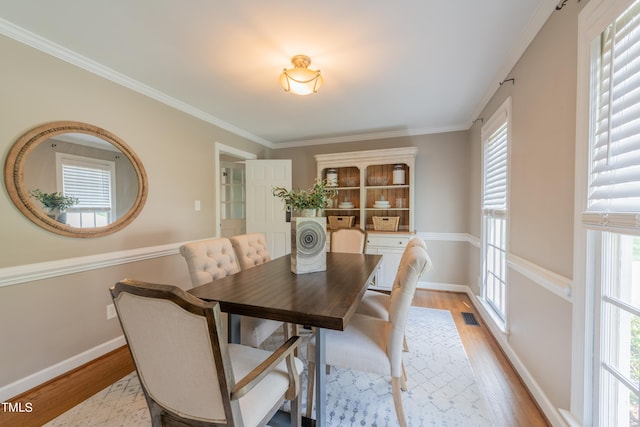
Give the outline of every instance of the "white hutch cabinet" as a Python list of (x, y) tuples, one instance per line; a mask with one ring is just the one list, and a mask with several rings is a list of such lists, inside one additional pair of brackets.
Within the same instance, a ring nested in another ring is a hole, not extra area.
[(327, 217), (353, 217), (354, 226), (367, 231), (368, 237), (366, 252), (372, 254), (383, 254), (383, 259), (373, 287), (383, 289), (391, 289), (402, 252), (415, 232), (414, 219), (414, 168), (417, 149), (413, 147), (399, 148), (316, 155), (317, 177), (321, 179), (334, 179), (338, 190), (338, 195), (333, 205), (325, 208)]

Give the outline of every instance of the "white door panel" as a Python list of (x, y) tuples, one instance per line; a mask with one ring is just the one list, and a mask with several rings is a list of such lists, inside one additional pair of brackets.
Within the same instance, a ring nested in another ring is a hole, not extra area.
[(291, 253), (291, 233), (290, 224), (286, 219), (286, 213), (282, 201), (272, 195), (272, 188), (277, 186), (291, 188), (292, 182), (292, 167), (291, 160), (247, 160), (245, 164), (246, 168), (246, 227), (247, 233), (258, 232), (263, 233), (266, 238), (268, 247), (273, 259)]

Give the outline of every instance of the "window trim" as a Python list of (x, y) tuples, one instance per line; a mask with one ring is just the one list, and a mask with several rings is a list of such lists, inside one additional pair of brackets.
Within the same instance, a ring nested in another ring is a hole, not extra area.
[[(507, 334), (509, 329), (509, 316), (508, 303), (509, 289), (508, 285), (509, 279), (509, 269), (507, 260), (509, 252), (509, 225), (510, 175), (510, 163), (512, 131), (511, 117), (512, 105), (512, 98), (508, 96), (481, 128), (481, 163), (480, 204), (481, 238), (480, 242), (481, 256), (480, 299), (496, 325), (503, 333)], [(505, 221), (505, 245), (504, 249), (505, 255), (505, 308), (504, 317), (500, 316), (486, 298), (486, 262), (487, 256), (486, 249), (487, 229), (485, 209), (483, 204), (485, 189), (485, 146), (489, 139), (506, 122), (507, 129), (507, 161), (506, 206), (504, 210), (493, 210), (491, 217), (503, 217)]]
[(599, 333), (599, 314), (594, 315), (597, 304), (595, 300), (595, 284), (599, 283), (600, 268), (589, 262), (601, 249), (601, 232), (586, 227), (582, 217), (587, 207), (589, 185), (590, 135), (594, 134), (594, 125), (591, 121), (594, 105), (591, 94), (593, 70), (594, 39), (623, 11), (632, 4), (633, 0), (591, 0), (580, 12), (578, 18), (577, 84), (576, 103), (575, 179), (574, 196), (574, 258), (573, 283), (582, 285), (574, 286), (571, 299), (573, 307), (572, 316), (572, 361), (570, 411), (560, 411), (570, 424), (577, 422), (582, 425), (593, 425), (594, 417), (594, 400), (598, 381), (593, 374), (594, 335)]
[[(114, 221), (117, 211), (116, 186), (116, 164), (114, 161), (65, 153), (58, 152), (56, 155), (56, 178), (57, 191), (63, 192), (63, 164), (71, 164), (75, 166), (79, 165), (84, 167), (109, 171), (110, 179), (110, 199), (111, 206), (107, 209), (109, 217), (109, 223)], [(71, 207), (70, 211), (76, 210)]]

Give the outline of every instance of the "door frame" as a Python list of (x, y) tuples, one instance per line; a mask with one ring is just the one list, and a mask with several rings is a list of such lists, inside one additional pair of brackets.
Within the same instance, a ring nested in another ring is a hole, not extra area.
[(221, 206), (220, 181), (221, 177), (220, 156), (224, 154), (229, 155), (244, 160), (253, 160), (257, 159), (257, 155), (253, 153), (247, 152), (215, 141), (214, 148), (214, 167), (215, 181), (214, 186), (215, 190), (214, 194), (215, 204), (215, 210), (214, 210), (216, 217), (215, 236), (220, 238), (221, 232)]

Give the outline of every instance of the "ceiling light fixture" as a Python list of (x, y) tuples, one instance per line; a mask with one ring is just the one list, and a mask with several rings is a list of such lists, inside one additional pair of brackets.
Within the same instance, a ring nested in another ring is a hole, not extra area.
[(307, 55), (296, 55), (290, 61), (295, 67), (287, 70), (285, 68), (280, 76), (280, 83), (286, 92), (290, 92), (299, 95), (306, 95), (312, 93), (316, 93), (323, 83), (323, 79), (319, 71), (311, 70), (307, 68), (312, 61)]

